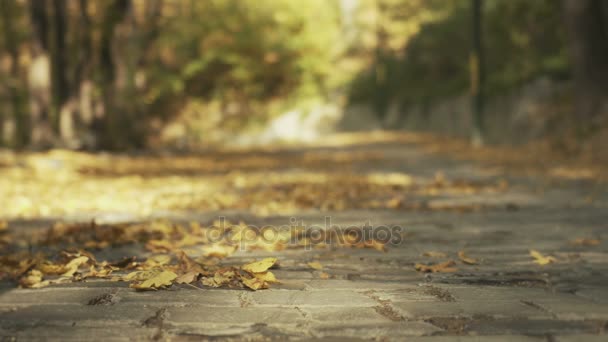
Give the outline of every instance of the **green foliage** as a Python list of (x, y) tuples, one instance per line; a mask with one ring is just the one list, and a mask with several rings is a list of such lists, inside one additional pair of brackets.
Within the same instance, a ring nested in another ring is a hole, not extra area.
[[(447, 96), (459, 94), (467, 91), (469, 81), (468, 60), (471, 44), (471, 11), (469, 1), (455, 1), (441, 6), (432, 2), (422, 3), (426, 10), (440, 13), (421, 23), (419, 31), (397, 49), (385, 50), (370, 68), (359, 76), (351, 88), (351, 99), (361, 101), (390, 101), (397, 100), (402, 103), (420, 103)], [(486, 59), (487, 91), (491, 94), (512, 88), (541, 75), (556, 77), (567, 77), (568, 69), (564, 33), (562, 27), (559, 3), (551, 0), (528, 1), (524, 0), (485, 0), (483, 30)], [(386, 79), (380, 85), (377, 80), (377, 70), (382, 68)], [(383, 94), (384, 99), (377, 100), (377, 93)]]
[(329, 81), (333, 63), (339, 52), (339, 47), (334, 43), (338, 40), (339, 30), (338, 13), (332, 3), (322, 0), (311, 0), (300, 2), (285, 0), (212, 0), (208, 1), (194, 1), (188, 17), (182, 14), (169, 18), (158, 44), (159, 62), (151, 75), (154, 86), (145, 97), (150, 104), (168, 97), (174, 101), (181, 96), (209, 99), (219, 99), (227, 105), (233, 103), (239, 106), (240, 115), (252, 115), (264, 113), (251, 113), (252, 102), (267, 102), (277, 98), (294, 98), (319, 96)]

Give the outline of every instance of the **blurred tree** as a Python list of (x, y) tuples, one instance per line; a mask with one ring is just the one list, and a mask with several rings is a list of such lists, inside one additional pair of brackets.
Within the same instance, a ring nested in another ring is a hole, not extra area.
[(484, 64), (484, 58), (482, 34), (483, 22), (482, 14), (483, 12), (483, 0), (471, 0), (472, 14), (472, 47), (469, 64), (470, 70), (470, 78), (472, 102), (472, 124), (473, 128), (472, 135), (472, 143), (476, 146), (480, 146), (484, 144), (483, 131), (483, 116), (485, 71)]
[[(19, 36), (16, 22), (19, 15), (19, 9), (17, 5), (14, 1), (0, 1), (0, 9), (4, 44), (9, 57), (4, 64), (8, 64), (3, 71), (6, 75), (6, 83), (10, 105), (11, 117), (3, 117), (5, 113), (0, 114), (0, 144), (5, 140), (11, 145), (19, 148), (25, 146), (28, 140), (28, 125), (24, 106), (23, 79), (19, 71)], [(11, 137), (6, 137), (3, 136), (9, 122), (11, 122)]]
[(575, 105), (575, 118), (574, 122), (578, 128), (579, 137), (587, 136), (600, 122), (608, 117), (608, 2), (601, 0), (564, 0), (564, 15), (568, 33), (568, 44), (570, 52), (577, 99)]

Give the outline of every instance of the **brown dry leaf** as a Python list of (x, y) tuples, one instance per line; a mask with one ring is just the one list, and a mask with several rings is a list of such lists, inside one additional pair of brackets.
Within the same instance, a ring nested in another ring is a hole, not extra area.
[(415, 269), (420, 272), (429, 273), (434, 273), (438, 272), (445, 273), (456, 272), (458, 268), (452, 267), (456, 264), (453, 260), (449, 260), (442, 263), (436, 264), (427, 265), (418, 263), (415, 265)]
[(8, 230), (8, 222), (3, 220), (0, 220), (0, 234)]
[(331, 277), (330, 274), (329, 274), (325, 272), (321, 272), (319, 275), (320, 279), (329, 279)]
[(317, 270), (321, 270), (323, 269), (323, 265), (318, 262), (314, 261), (316, 262), (308, 262), (307, 265), (311, 268)]
[(46, 262), (39, 264), (36, 268), (44, 274), (47, 275), (59, 275), (64, 273), (68, 271), (67, 270), (66, 265), (56, 264), (48, 262)]
[(201, 273), (196, 271), (192, 271), (181, 275), (176, 278), (174, 282), (178, 284), (189, 284), (194, 282), (197, 280)]
[(216, 271), (213, 277), (207, 277), (203, 279), (202, 284), (206, 286), (217, 287), (224, 286), (222, 285), (227, 285), (234, 280), (237, 274), (234, 268), (224, 268)]
[(259, 273), (264, 272), (266, 271), (276, 263), (277, 259), (275, 258), (266, 258), (262, 260), (243, 265), (241, 268), (245, 271), (252, 273)]
[(40, 288), (49, 285), (49, 281), (43, 281), (43, 275), (41, 271), (35, 270), (31, 270), (26, 274), (19, 279), (20, 286), (27, 288)]
[(448, 255), (446, 253), (435, 251), (426, 251), (428, 252), (424, 252), (422, 255), (426, 257), (437, 258), (446, 258)]
[(582, 246), (596, 246), (600, 244), (601, 242), (601, 240), (594, 238), (577, 238), (571, 241), (572, 246), (573, 245)]
[(153, 252), (168, 252), (174, 249), (174, 245), (169, 241), (165, 240), (150, 240), (146, 243), (145, 248)]
[(129, 287), (134, 288), (137, 290), (156, 290), (161, 287), (170, 286), (177, 277), (176, 273), (169, 271), (165, 270), (157, 272), (154, 276), (147, 279), (137, 283), (132, 283)]
[(530, 250), (530, 256), (532, 256), (535, 260), (533, 261), (540, 265), (545, 265), (559, 261), (555, 258), (556, 257), (542, 255), (541, 253), (535, 250)]
[(474, 265), (478, 264), (478, 260), (473, 258), (468, 257), (464, 251), (459, 251), (458, 254), (458, 258), (464, 263), (470, 265)]

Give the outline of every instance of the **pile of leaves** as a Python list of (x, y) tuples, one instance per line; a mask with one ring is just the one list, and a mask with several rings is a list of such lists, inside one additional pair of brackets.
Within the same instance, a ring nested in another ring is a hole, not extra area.
[[(221, 264), (221, 260), (240, 250), (253, 250), (278, 251), (287, 248), (303, 248), (312, 245), (303, 227), (282, 231), (273, 231), (273, 238), (269, 239), (265, 234), (243, 223), (237, 224), (221, 221), (214, 222), (212, 226), (202, 227), (198, 222), (185, 225), (160, 220), (151, 222), (131, 224), (111, 224), (99, 225), (94, 222), (75, 224), (57, 223), (44, 232), (28, 236), (28, 241), (9, 235), (5, 223), (0, 228), (0, 241), (6, 241), (6, 251), (15, 251), (0, 255), (0, 278), (11, 278), (24, 288), (39, 288), (51, 285), (96, 278), (129, 282), (131, 287), (137, 290), (153, 290), (168, 287), (174, 284), (184, 284), (196, 287), (200, 286), (259, 289), (264, 289), (279, 281), (269, 269), (278, 266), (277, 258), (269, 258), (239, 266)], [(343, 247), (385, 249), (384, 243), (371, 239), (362, 240), (349, 235), (337, 240), (336, 232), (328, 231), (315, 239), (314, 248)], [(132, 256), (115, 261), (98, 261), (93, 252), (119, 247), (125, 245), (141, 246), (151, 255), (143, 260)], [(28, 251), (16, 250), (20, 246), (28, 246)]]
[(72, 252), (63, 251), (51, 259), (41, 254), (34, 255), (16, 254), (0, 257), (0, 273), (16, 280), (21, 287), (28, 288), (40, 288), (55, 284), (79, 281), (95, 278), (129, 282), (131, 288), (138, 290), (154, 290), (168, 287), (174, 284), (186, 284), (192, 286), (202, 285), (214, 287), (247, 288), (254, 290), (268, 288), (269, 284), (278, 282), (276, 278), (268, 269), (274, 266), (277, 262), (277, 258), (268, 258), (241, 266), (221, 267), (204, 260), (194, 260), (181, 250), (173, 255), (162, 254), (152, 256), (143, 261), (138, 261), (136, 257), (126, 258), (120, 261), (111, 263), (106, 261), (98, 262), (92, 254), (84, 250)]
[(432, 198), (500, 193), (507, 188), (506, 182), (493, 182), (487, 183), (448, 179), (440, 174), (430, 180), (419, 180), (405, 173), (395, 172), (374, 173), (357, 171), (359, 166), (374, 162), (391, 162), (383, 153), (358, 151), (338, 152), (313, 151), (302, 153), (295, 153), (285, 150), (270, 151), (253, 150), (234, 152), (227, 151), (211, 152), (205, 155), (173, 156), (136, 156), (102, 155), (63, 151), (29, 154), (14, 153), (0, 161), (4, 166), (0, 168), (0, 196), (9, 204), (0, 208), (0, 218), (61, 216), (73, 214), (94, 216), (99, 213), (128, 213), (136, 217), (145, 217), (159, 211), (190, 211), (246, 210), (258, 215), (288, 214), (310, 209), (339, 211), (353, 209), (426, 210), (467, 211), (477, 208), (434, 204)]

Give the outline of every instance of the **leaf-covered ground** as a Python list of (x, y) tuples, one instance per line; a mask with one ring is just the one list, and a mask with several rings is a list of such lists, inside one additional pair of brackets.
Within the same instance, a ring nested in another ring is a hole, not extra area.
[[(529, 333), (527, 326), (544, 332), (574, 324), (576, 333), (598, 333), (591, 328), (608, 318), (598, 285), (608, 280), (601, 274), (608, 264), (604, 215), (608, 200), (601, 165), (544, 156), (535, 160), (499, 149), (472, 150), (461, 143), (430, 139), (426, 136), (394, 134), (336, 136), (317, 146), (205, 151), (194, 154), (94, 154), (60, 151), (40, 153), (3, 153), (0, 159), (0, 248), (0, 318), (0, 336), (27, 336), (22, 328), (36, 316), (41, 324), (34, 336), (50, 336), (57, 318), (43, 310), (75, 310), (64, 314), (76, 323), (98, 314), (99, 309), (81, 307), (112, 306), (112, 317), (122, 317), (138, 306), (147, 297), (154, 308), (164, 302), (154, 314), (138, 323), (115, 323), (123, 327), (157, 328), (162, 336), (223, 336), (239, 326), (256, 338), (296, 337), (301, 330), (309, 337), (369, 335), (346, 321), (370, 329), (387, 338), (440, 333), (449, 335)], [(168, 312), (180, 312), (182, 291), (192, 291), (192, 318), (211, 307), (222, 319), (206, 316), (195, 324), (204, 324), (203, 332), (194, 328), (188, 315), (167, 318)], [(59, 294), (70, 289), (92, 289), (93, 298), (70, 299)], [(527, 324), (513, 326), (515, 317), (525, 317)], [(134, 332), (134, 338), (149, 338), (146, 332)], [(220, 305), (207, 302), (218, 295)], [(130, 298), (126, 303), (117, 303), (120, 296)], [(587, 305), (579, 294), (591, 297)], [(34, 304), (20, 295), (33, 296)], [(506, 291), (495, 294), (497, 285)], [(477, 159), (477, 165), (462, 159)], [(29, 308), (37, 312), (20, 314)], [(240, 317), (232, 306), (239, 306)]]

